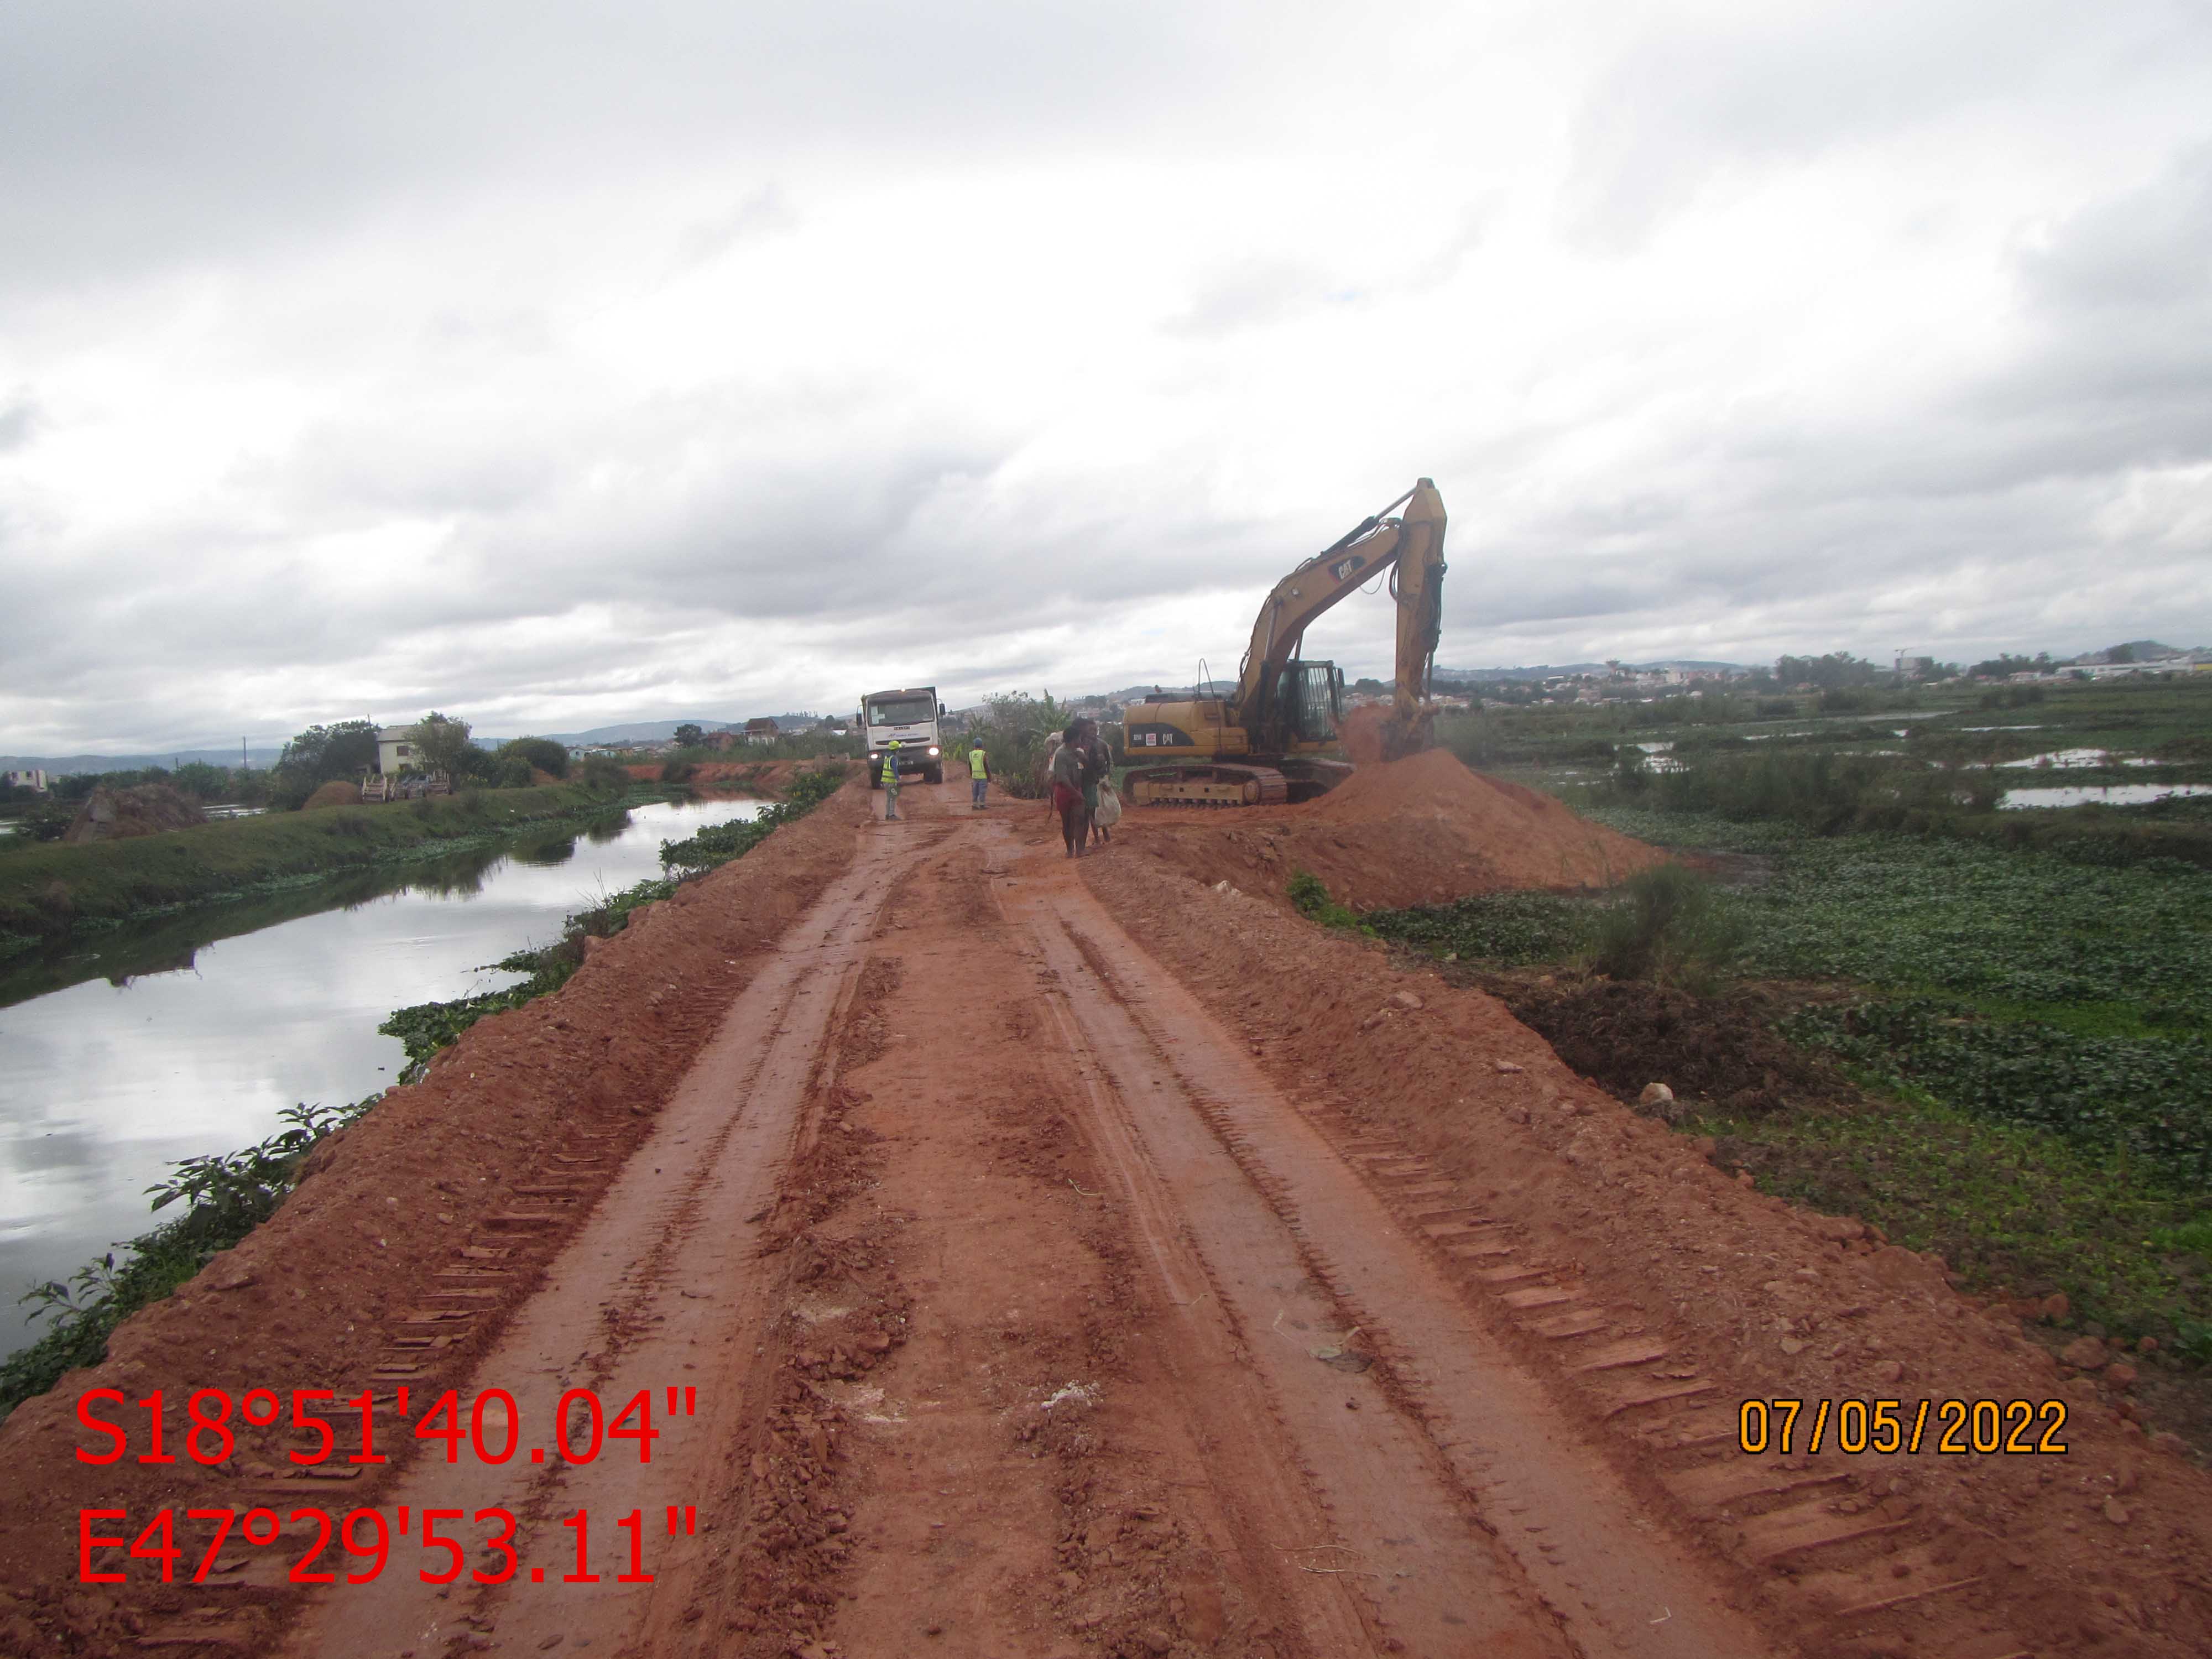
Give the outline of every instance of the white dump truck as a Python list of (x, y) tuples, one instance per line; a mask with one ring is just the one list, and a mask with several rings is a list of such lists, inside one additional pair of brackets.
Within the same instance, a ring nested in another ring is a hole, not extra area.
[[(882, 787), (884, 768), (895, 761), (899, 775), (918, 775), (933, 785), (944, 781), (939, 722), (945, 711), (933, 686), (876, 691), (863, 697), (855, 726), (864, 743), (872, 789)], [(894, 740), (900, 745), (895, 751), (890, 746)]]

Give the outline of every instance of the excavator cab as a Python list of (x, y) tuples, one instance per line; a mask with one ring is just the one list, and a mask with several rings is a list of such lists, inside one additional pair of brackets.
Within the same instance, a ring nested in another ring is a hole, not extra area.
[(1305, 748), (1325, 749), (1336, 745), (1344, 677), (1331, 662), (1292, 660), (1278, 677), (1274, 705), (1285, 721), (1285, 750)]

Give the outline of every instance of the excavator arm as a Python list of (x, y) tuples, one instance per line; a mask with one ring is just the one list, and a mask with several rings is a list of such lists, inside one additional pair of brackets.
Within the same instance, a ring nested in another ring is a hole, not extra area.
[[(1261, 608), (1240, 672), (1234, 704), (1237, 721), (1255, 735), (1279, 731), (1289, 711), (1273, 707), (1282, 672), (1298, 654), (1306, 627), (1354, 591), (1388, 572), (1397, 604), (1395, 706), (1391, 726), (1407, 728), (1407, 742), (1419, 720), (1440, 626), (1445, 510), (1432, 482), (1424, 477), (1407, 494), (1358, 525), (1323, 551), (1304, 562), (1276, 585)], [(1388, 516), (1401, 505), (1407, 510), (1398, 518)]]

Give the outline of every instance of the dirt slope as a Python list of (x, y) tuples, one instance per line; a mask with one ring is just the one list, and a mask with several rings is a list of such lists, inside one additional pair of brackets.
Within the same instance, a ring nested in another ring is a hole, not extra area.
[[(123, 1387), (507, 1389), (530, 1447), (568, 1390), (696, 1389), (697, 1410), (663, 1414), (654, 1460), (444, 1462), (410, 1442), (341, 1488), (346, 1505), (508, 1509), (519, 1559), (549, 1577), (425, 1585), (412, 1540), (373, 1583), (301, 1591), (285, 1582), (286, 1553), (241, 1551), (209, 1585), (73, 1590), (76, 1505), (334, 1502), (257, 1442), (258, 1466), (82, 1468), (63, 1402), (25, 1408), (0, 1437), (21, 1492), (0, 1523), (1, 1652), (123, 1653), (149, 1643), (330, 1659), (583, 1650), (650, 1659), (847, 1659), (933, 1651), (1052, 1659), (1320, 1659), (1387, 1654), (1609, 1659), (2196, 1655), (2212, 1649), (2212, 1481), (2126, 1422), (2124, 1394), (2076, 1375), (1949, 1290), (1939, 1266), (1755, 1193), (1575, 1074), (1500, 1006), (1253, 900), (1215, 895), (1144, 854), (1139, 836), (1075, 864), (1030, 803), (972, 815), (958, 786), (906, 791), (903, 823), (872, 823), (855, 789), (600, 950), (562, 997), (477, 1028), (426, 1083), (352, 1133), (274, 1224), (134, 1334), (105, 1372)], [(1742, 1399), (2066, 1400), (2064, 1455), (1855, 1456), (1735, 1449)], [(594, 1583), (560, 1582), (576, 1510), (592, 1516)], [(630, 1577), (616, 1517), (635, 1510), (651, 1582)]]
[[(112, 1652), (179, 1594), (158, 1589), (125, 1605), (102, 1591), (75, 1588), (76, 1509), (234, 1501), (245, 1465), (282, 1466), (280, 1446), (249, 1431), (220, 1474), (191, 1465), (88, 1467), (76, 1461), (75, 1401), (89, 1388), (118, 1387), (133, 1401), (160, 1389), (179, 1402), (193, 1389), (333, 1388), (343, 1398), (393, 1385), (377, 1368), (415, 1365), (414, 1388), (450, 1387), (532, 1288), (538, 1271), (605, 1188), (734, 997), (753, 977), (784, 928), (849, 861), (867, 795), (853, 787), (749, 854), (637, 915), (625, 933), (601, 945), (560, 993), (476, 1025), (413, 1087), (395, 1091), (364, 1121), (327, 1142), (297, 1193), (270, 1222), (165, 1302), (140, 1312), (115, 1332), (107, 1361), (17, 1408), (0, 1431), (12, 1500), (0, 1509), (0, 1652)], [(493, 1249), (468, 1316), (431, 1328), (405, 1323), (433, 1303), (463, 1247)]]
[(1577, 817), (1552, 796), (1473, 772), (1444, 750), (1431, 750), (1401, 762), (1363, 766), (1343, 785), (1311, 803), (1254, 812), (1133, 808), (1124, 817), (1128, 844), (1208, 885), (1224, 880), (1244, 890), (1279, 900), (1293, 870), (1304, 869), (1320, 877), (1333, 896), (1358, 910), (1446, 902), (1468, 894), (1505, 890), (1603, 887), (1662, 860), (1656, 849)]
[[(1392, 966), (1389, 957), (1255, 902), (1222, 896), (1133, 860), (1091, 860), (1084, 874), (1124, 927), (1265, 1054), (1268, 1069), (1346, 1137), (1378, 1137), (1427, 1165), (1435, 1203), (1470, 1205), (1439, 1237), (1445, 1249), (1465, 1249), (1472, 1294), (1589, 1322), (1565, 1339), (1530, 1326), (1522, 1350), (1607, 1437), (1623, 1475), (1656, 1488), (1680, 1529), (1760, 1577), (1776, 1613), (1815, 1654), (2212, 1652), (2212, 1483), (2172, 1447), (2155, 1448), (2132, 1421), (2125, 1390), (2059, 1365), (2000, 1307), (1981, 1307), (1950, 1290), (1940, 1263), (1882, 1244), (1853, 1220), (1803, 1213), (1706, 1164), (1688, 1141), (1627, 1110), (1569, 1068), (1491, 997)], [(1919, 1456), (1796, 1458), (1770, 1474), (1732, 1452), (1736, 1404), (1746, 1398), (2066, 1401), (2064, 1456), (1940, 1456), (1929, 1441)], [(1605, 1341), (1665, 1349), (1642, 1373), (1652, 1406), (1627, 1409), (1599, 1380), (1632, 1370), (1577, 1375), (1560, 1347)], [(1944, 1585), (1958, 1587), (1852, 1621), (1832, 1613)]]
[(102, 787), (93, 790), (61, 839), (71, 845), (155, 835), (207, 823), (206, 816), (197, 799), (165, 783), (149, 783), (113, 790)]

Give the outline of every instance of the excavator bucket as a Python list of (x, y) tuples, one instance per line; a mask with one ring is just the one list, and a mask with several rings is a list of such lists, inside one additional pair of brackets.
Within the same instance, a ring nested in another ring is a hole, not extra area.
[(1384, 762), (1401, 760), (1435, 746), (1433, 726), (1437, 714), (1433, 707), (1422, 705), (1407, 713), (1395, 712), (1381, 726), (1382, 757)]

